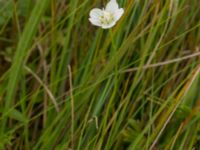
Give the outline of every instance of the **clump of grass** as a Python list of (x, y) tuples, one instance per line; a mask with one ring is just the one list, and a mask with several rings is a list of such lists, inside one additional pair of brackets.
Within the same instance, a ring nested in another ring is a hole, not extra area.
[(49, 0), (37, 1), (23, 0), (10, 1), (0, 1), (1, 6), (0, 11), (0, 139), (0, 149), (112, 149), (126, 149), (130, 150), (139, 149), (181, 149), (198, 149), (200, 145), (200, 124), (199, 120), (200, 96), (200, 63), (199, 59), (200, 53), (200, 0), (191, 0), (139, 1), (119, 0), (120, 7), (124, 8), (125, 12), (123, 16), (114, 28), (106, 30), (92, 26), (88, 20), (89, 11), (94, 7), (102, 7), (101, 1), (83, 1), (77, 0), (63, 1)]

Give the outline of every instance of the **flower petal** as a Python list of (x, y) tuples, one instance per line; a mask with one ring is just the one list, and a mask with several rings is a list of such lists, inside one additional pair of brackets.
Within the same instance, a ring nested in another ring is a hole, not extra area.
[(117, 22), (113, 22), (109, 24), (102, 24), (102, 26), (100, 26), (104, 29), (107, 29), (113, 27), (116, 23)]
[(120, 19), (124, 12), (124, 10), (125, 9), (121, 8), (117, 10), (114, 14), (115, 21), (118, 21)]
[(103, 11), (102, 10), (98, 8), (95, 8), (91, 10), (89, 15), (91, 19), (92, 18), (98, 19), (100, 15), (101, 16), (103, 13)]
[(110, 12), (114, 13), (119, 9), (118, 2), (117, 4), (116, 0), (110, 0), (106, 6), (105, 10)]
[(102, 26), (101, 22), (97, 19), (93, 18), (89, 18), (89, 20), (93, 25), (98, 26)]

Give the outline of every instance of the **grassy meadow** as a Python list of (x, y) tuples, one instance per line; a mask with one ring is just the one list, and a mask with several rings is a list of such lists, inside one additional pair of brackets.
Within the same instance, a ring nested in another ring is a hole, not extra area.
[(103, 8), (109, 0), (0, 0), (0, 150), (200, 150), (200, 0), (116, 0), (125, 11), (123, 15), (113, 28), (105, 29), (94, 26), (88, 21), (90, 10), (96, 7)]

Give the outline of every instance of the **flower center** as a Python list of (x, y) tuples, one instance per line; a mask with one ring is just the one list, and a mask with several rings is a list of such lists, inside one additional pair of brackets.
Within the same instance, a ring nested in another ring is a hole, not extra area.
[(110, 12), (104, 10), (102, 15), (99, 17), (101, 18), (99, 18), (101, 23), (104, 24), (108, 25), (109, 24), (113, 22), (114, 20), (114, 15)]

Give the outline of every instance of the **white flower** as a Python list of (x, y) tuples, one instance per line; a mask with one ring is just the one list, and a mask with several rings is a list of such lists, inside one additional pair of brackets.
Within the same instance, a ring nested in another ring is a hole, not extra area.
[(95, 8), (91, 10), (89, 15), (90, 15), (89, 21), (94, 25), (96, 26), (103, 27), (101, 28), (105, 29), (113, 27), (120, 18), (124, 12), (124, 9), (123, 8), (119, 8), (118, 3), (117, 4), (116, 0), (110, 0), (106, 6), (104, 10), (104, 7), (103, 9)]

